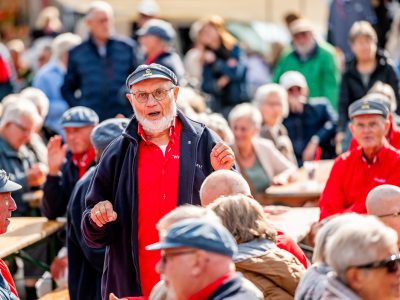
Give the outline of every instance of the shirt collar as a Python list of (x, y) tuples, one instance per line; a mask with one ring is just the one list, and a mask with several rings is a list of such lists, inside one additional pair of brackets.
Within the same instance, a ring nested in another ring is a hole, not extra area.
[(360, 152), (362, 161), (367, 164), (369, 165), (373, 165), (378, 162), (380, 161), (381, 156), (385, 153), (389, 146), (388, 142), (387, 142), (386, 138), (385, 138), (383, 143), (381, 147), (372, 160), (372, 161), (370, 164), (367, 160), (364, 155), (363, 150), (360, 146)]
[[(169, 128), (169, 140), (172, 144), (175, 142), (176, 134), (176, 117), (175, 117), (172, 122), (170, 127)], [(147, 138), (142, 126), (139, 122), (138, 124), (138, 128), (137, 132), (139, 136), (143, 139), (143, 141), (147, 144), (151, 143)]]
[(187, 299), (190, 300), (201, 300), (208, 299), (222, 284), (235, 276), (235, 272), (229, 272), (204, 288), (194, 294)]

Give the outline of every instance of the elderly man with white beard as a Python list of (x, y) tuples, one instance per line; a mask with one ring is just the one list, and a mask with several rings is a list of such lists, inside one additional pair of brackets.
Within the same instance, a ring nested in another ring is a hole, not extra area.
[(106, 299), (112, 291), (119, 298), (127, 296), (149, 296), (151, 289), (160, 280), (154, 269), (160, 258), (160, 251), (146, 252), (145, 247), (158, 241), (158, 234), (155, 226), (160, 218), (178, 206), (186, 203), (193, 204), (200, 204), (199, 190), (204, 179), (215, 170), (233, 168), (234, 156), (231, 148), (219, 140), (218, 136), (202, 124), (189, 120), (175, 107), (179, 89), (176, 75), (166, 67), (156, 64), (139, 66), (127, 79), (126, 83), (130, 92), (127, 96), (134, 110), (135, 114), (122, 136), (114, 141), (105, 151), (100, 161), (87, 195), (82, 224), (83, 234), (89, 246), (97, 248), (107, 247), (102, 283), (102, 299)]

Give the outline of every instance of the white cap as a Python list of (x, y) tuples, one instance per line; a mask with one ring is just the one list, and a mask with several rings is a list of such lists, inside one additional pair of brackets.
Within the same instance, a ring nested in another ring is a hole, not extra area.
[(137, 9), (139, 13), (148, 16), (155, 16), (159, 14), (160, 8), (156, 1), (154, 0), (141, 0), (138, 5)]
[(283, 74), (280, 78), (279, 82), (281, 86), (287, 90), (290, 88), (295, 86), (303, 88), (308, 88), (308, 86), (305, 78), (300, 72), (294, 71), (288, 71)]

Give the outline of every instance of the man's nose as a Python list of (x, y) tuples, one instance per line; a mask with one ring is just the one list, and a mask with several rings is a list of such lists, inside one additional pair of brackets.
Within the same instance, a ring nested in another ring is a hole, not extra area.
[(17, 206), (13, 198), (11, 196), (10, 199), (8, 201), (8, 207), (9, 211), (15, 211), (17, 208)]

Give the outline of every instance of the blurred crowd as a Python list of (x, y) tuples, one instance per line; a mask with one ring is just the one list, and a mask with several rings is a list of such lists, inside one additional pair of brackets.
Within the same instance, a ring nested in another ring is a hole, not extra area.
[[(28, 43), (20, 39), (0, 41), (0, 166), (21, 189), (13, 191), (16, 207), (8, 208), (16, 216), (44, 216), (50, 219), (68, 216), (68, 227), (58, 246), (69, 249), (56, 258), (51, 267), (52, 277), (61, 285), (68, 284), (71, 299), (116, 299), (127, 296), (143, 296), (152, 299), (358, 299), (396, 299), (400, 298), (397, 234), (374, 217), (355, 214), (370, 213), (398, 232), (399, 222), (384, 222), (399, 213), (400, 199), (398, 172), (400, 168), (399, 89), (400, 59), (400, 7), (397, 1), (331, 0), (326, 38), (318, 35), (312, 22), (297, 13), (287, 14), (285, 21), (291, 40), (289, 45), (274, 44), (269, 57), (254, 51), (226, 27), (226, 20), (216, 15), (197, 20), (190, 27), (191, 49), (184, 54), (177, 48), (179, 36), (171, 23), (159, 18), (160, 10), (155, 0), (143, 0), (138, 7), (138, 19), (132, 37), (121, 36), (115, 31), (113, 8), (106, 2), (94, 0), (83, 18), (86, 35), (64, 31), (58, 8), (50, 6), (41, 11)], [(336, 158), (333, 169), (319, 203), (321, 216), (311, 264), (297, 244), (267, 221), (262, 205), (268, 186), (288, 184), (304, 162)], [(150, 190), (154, 179), (181, 204), (201, 204), (206, 208), (165, 204), (158, 210), (159, 202), (149, 202), (146, 207), (139, 201), (128, 211), (106, 197), (111, 194), (117, 198), (166, 196)], [(25, 262), (23, 299), (36, 299), (36, 282), (42, 271)], [(172, 91), (174, 98), (171, 104), (160, 104), (161, 110), (141, 108), (151, 100), (160, 103), (169, 97)], [(177, 171), (175, 164), (163, 162), (169, 153), (189, 163)], [(139, 226), (139, 233), (133, 234), (118, 222), (107, 228), (118, 218)], [(159, 234), (162, 241), (154, 246), (164, 256), (149, 254), (145, 249)], [(39, 246), (28, 250), (38, 260), (47, 256), (45, 247)], [(141, 140), (135, 152), (119, 138), (122, 134), (127, 140)], [(171, 178), (147, 175), (161, 166)], [(116, 273), (128, 262), (136, 266), (121, 273), (127, 282)], [(220, 286), (226, 287), (219, 297), (209, 297)], [(183, 147), (196, 142), (198, 153)], [(246, 280), (235, 278), (233, 264)], [(220, 296), (233, 290), (238, 294), (231, 298)], [(180, 190), (167, 187), (176, 179)], [(198, 265), (186, 256), (195, 253)], [(117, 247), (126, 247), (127, 253), (115, 252)], [(156, 136), (167, 129), (170, 137)], [(104, 220), (91, 215), (105, 213)], [(163, 279), (153, 288), (159, 279), (155, 266)], [(104, 231), (110, 232), (115, 230), (111, 239)], [(168, 87), (158, 79), (172, 83)], [(151, 149), (152, 142), (160, 148)]]

